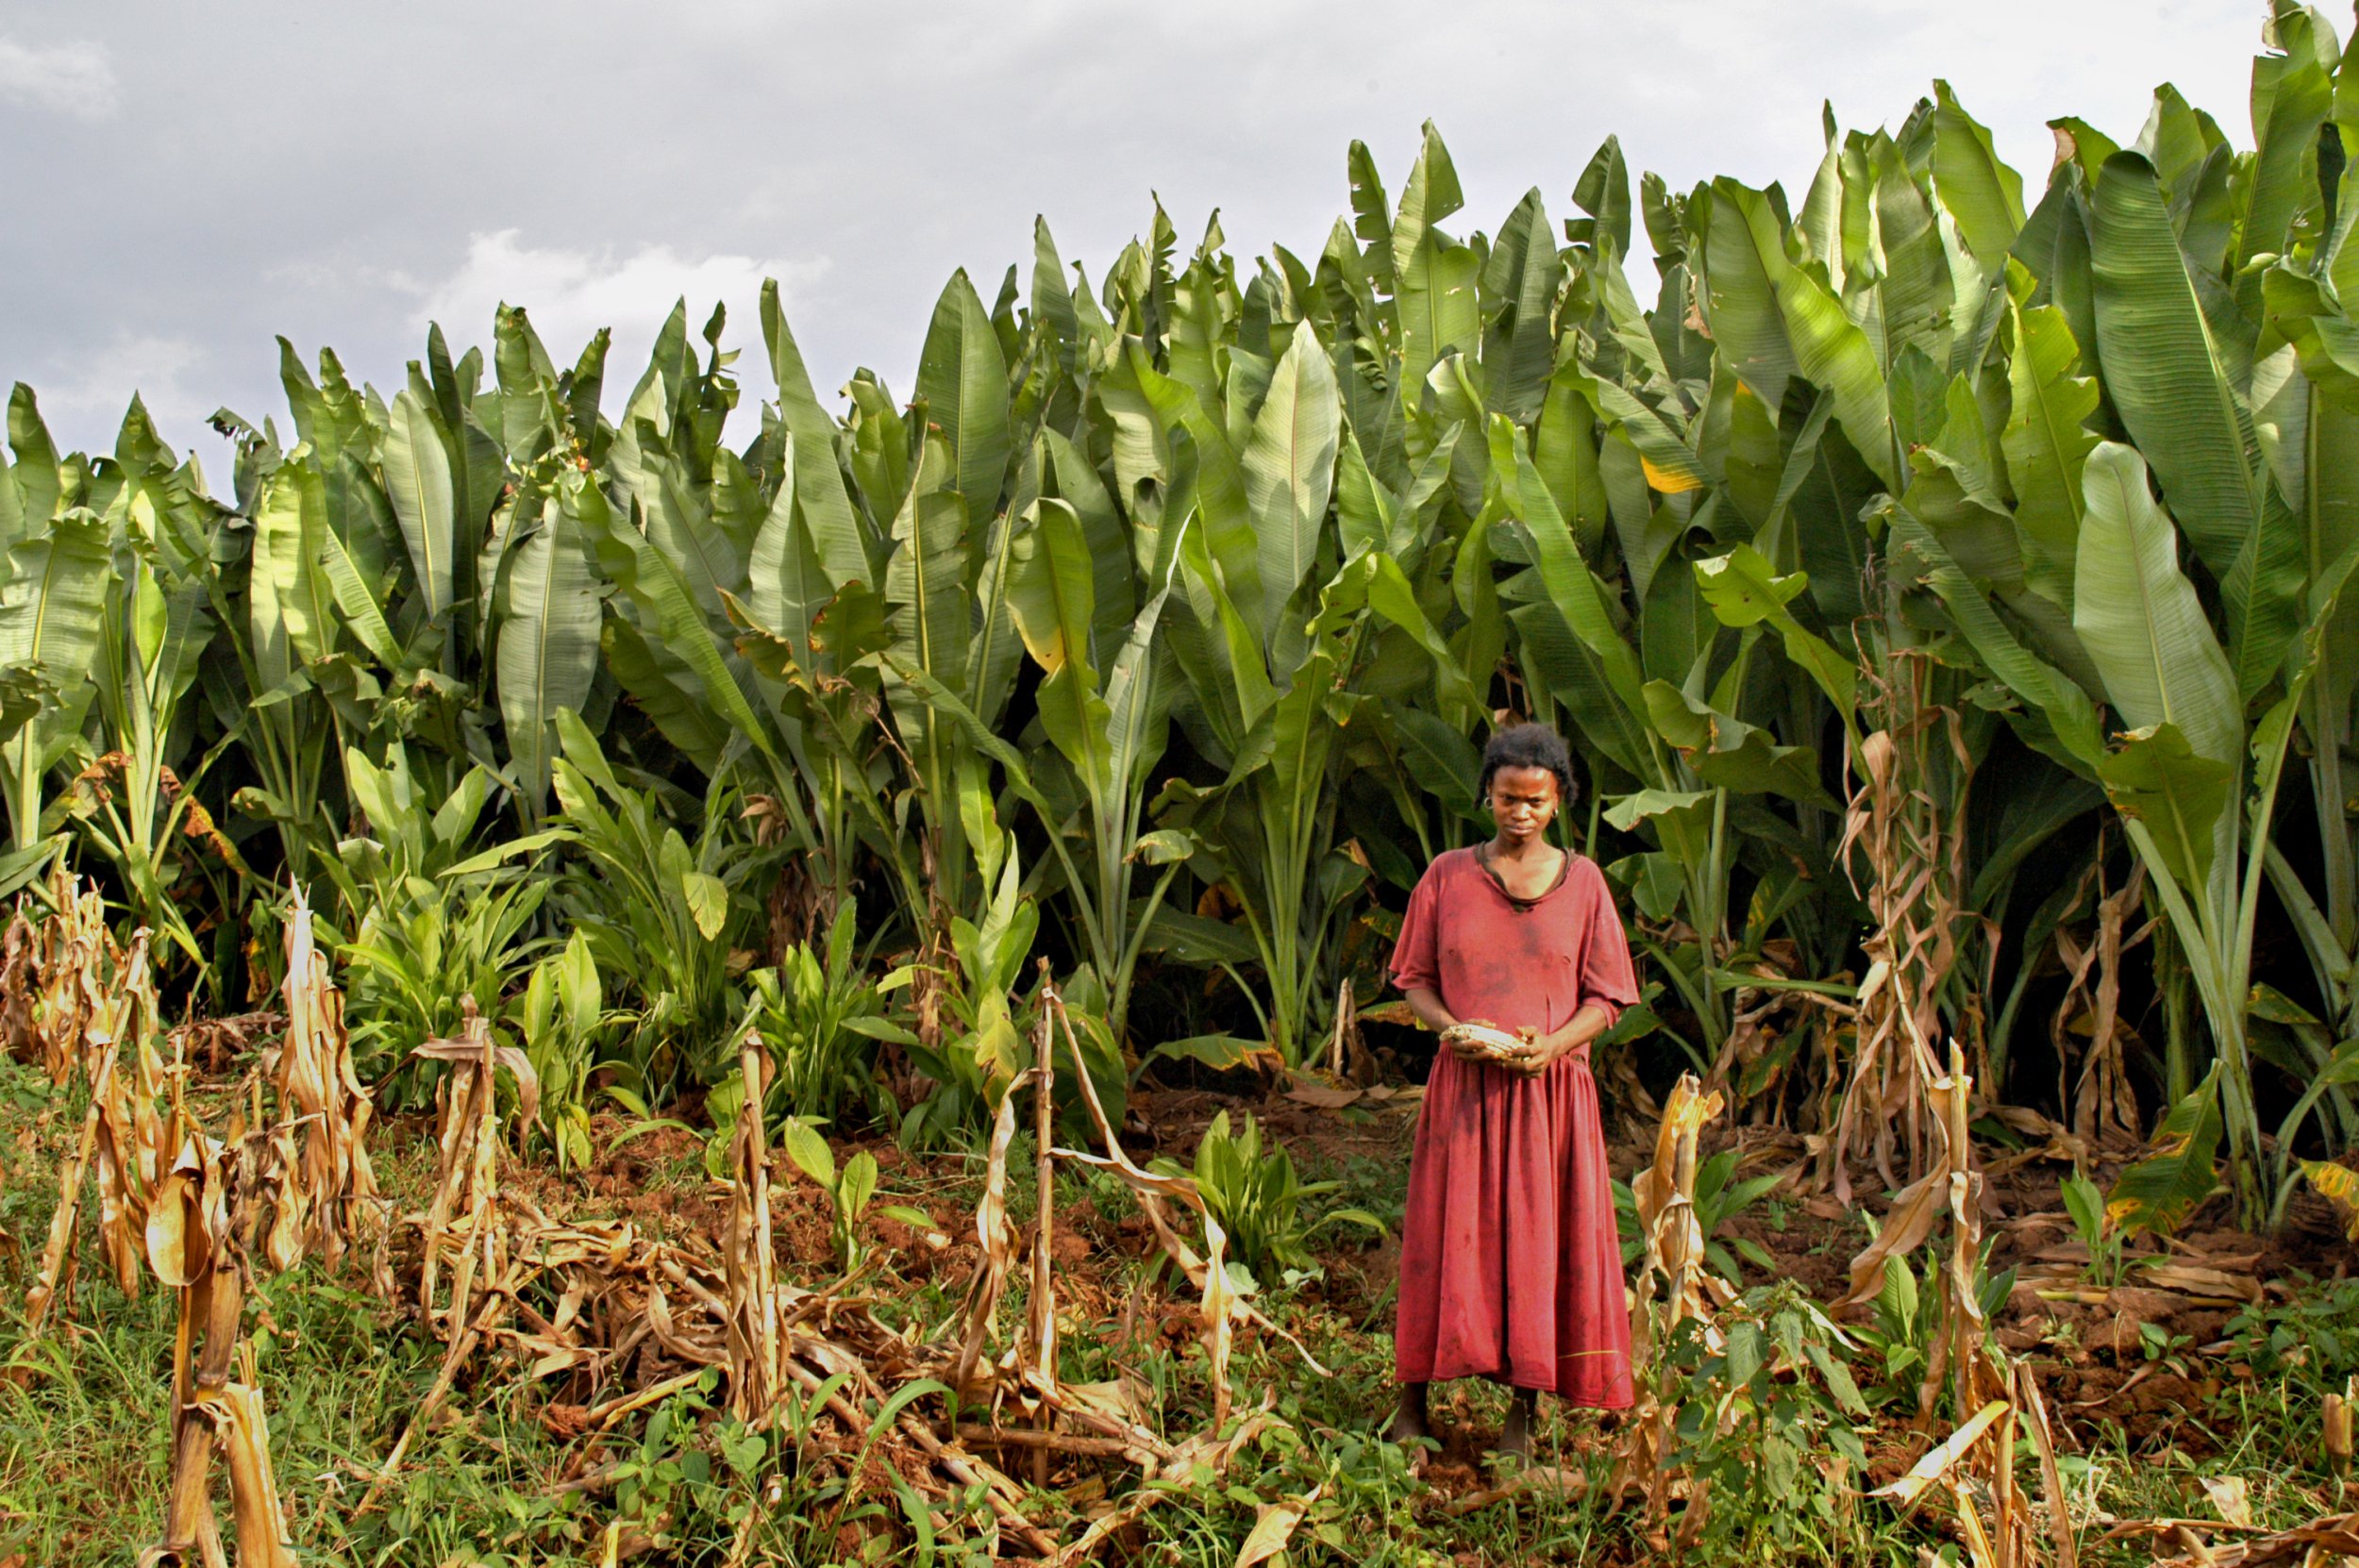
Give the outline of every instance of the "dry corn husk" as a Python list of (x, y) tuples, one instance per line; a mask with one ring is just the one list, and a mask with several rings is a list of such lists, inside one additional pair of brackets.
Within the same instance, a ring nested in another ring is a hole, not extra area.
[(0, 1048), (16, 1057), (29, 1055), (35, 1044), (33, 1013), (38, 938), (21, 902), (0, 932)]
[(731, 1410), (741, 1420), (753, 1424), (768, 1419), (777, 1407), (782, 1338), (773, 1249), (763, 1106), (767, 1083), (765, 1051), (759, 1035), (749, 1030), (741, 1043), (741, 1108), (731, 1143), (731, 1190), (725, 1246)]
[(285, 1034), (276, 1053), (274, 1079), (278, 1102), (276, 1158), (269, 1162), (272, 1209), (267, 1255), (274, 1269), (291, 1269), (308, 1250), (315, 1250), (333, 1267), (347, 1247), (382, 1233), (384, 1215), (365, 1142), (375, 1108), (354, 1067), (343, 1019), (343, 998), (314, 941), (312, 912), (298, 884), (286, 926)]
[[(60, 1173), (59, 1194), (37, 1277), (26, 1297), (26, 1342), (41, 1334), (71, 1263), (85, 1176), (96, 1164), (101, 1243), (123, 1292), (134, 1294), (139, 1282), (140, 1235), (146, 1223), (147, 1205), (177, 1143), (159, 1122), (156, 1107), (164, 1073), (153, 1044), (161, 1022), (147, 959), (147, 932), (138, 931), (127, 953), (116, 947), (103, 922), (87, 930), (81, 904), (73, 902), (74, 912), (52, 921), (75, 927), (67, 939), (45, 927), (40, 936), (49, 948), (71, 955), (46, 976), (43, 986), (72, 999), (70, 1017), (45, 1002), (36, 1005), (49, 1050), (59, 1054), (66, 1079), (80, 1070), (92, 1090), (78, 1143)], [(72, 1039), (58, 1032), (71, 1024)]]
[[(1938, 1169), (1939, 1113), (1930, 1091), (1941, 1073), (1940, 1050), (1949, 982), (1975, 916), (1963, 904), (1966, 850), (1965, 796), (1975, 764), (1956, 711), (1929, 700), (1932, 661), (1916, 650), (1901, 650), (1862, 689), (1862, 705), (1884, 719), (1847, 760), (1860, 781), (1849, 804), (1836, 859), (1867, 904), (1876, 925), (1861, 944), (1870, 962), (1859, 989), (1852, 1054), (1839, 1099), (1827, 1112), (1832, 1140), (1824, 1146), (1819, 1180), (1843, 1205), (1850, 1202), (1849, 1161), (1854, 1154), (1871, 1161), (1887, 1188), (1899, 1188)], [(1956, 780), (1953, 800), (1938, 800), (1930, 782), (1945, 771)]]
[[(1732, 1299), (1733, 1287), (1711, 1274), (1704, 1258), (1705, 1240), (1693, 1208), (1700, 1129), (1721, 1113), (1725, 1101), (1717, 1092), (1705, 1093), (1696, 1074), (1686, 1072), (1671, 1091), (1658, 1126), (1653, 1163), (1634, 1176), (1631, 1183), (1645, 1250), (1632, 1297), (1633, 1358), (1636, 1366), (1648, 1366), (1679, 1323), (1691, 1319), (1702, 1322), (1708, 1343), (1719, 1343), (1718, 1330), (1710, 1324), (1716, 1305)], [(1667, 1371), (1655, 1381), (1639, 1380), (1636, 1407), (1625, 1427), (1612, 1488), (1617, 1496), (1635, 1487), (1646, 1491), (1648, 1519), (1661, 1519), (1667, 1508), (1675, 1479), (1667, 1462), (1679, 1411)], [(1690, 1493), (1689, 1524), (1699, 1528), (1707, 1501), (1700, 1486)]]
[(1919, 1459), (1910, 1471), (1887, 1485), (1876, 1489), (1868, 1495), (1894, 1500), (1905, 1508), (1912, 1505), (1930, 1488), (1946, 1477), (1982, 1436), (2008, 1413), (2010, 1407), (2005, 1400), (1991, 1400), (1947, 1439)]

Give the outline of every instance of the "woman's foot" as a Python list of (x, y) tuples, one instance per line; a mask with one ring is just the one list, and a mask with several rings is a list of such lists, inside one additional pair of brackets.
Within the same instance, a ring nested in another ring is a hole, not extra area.
[(1431, 1436), (1428, 1416), (1426, 1385), (1411, 1384), (1401, 1387), (1395, 1412), (1384, 1433), (1388, 1441), (1406, 1447), (1429, 1440)]
[(1499, 1440), (1495, 1452), (1526, 1467), (1531, 1463), (1532, 1427), (1536, 1420), (1537, 1393), (1532, 1391), (1518, 1389), (1513, 1392)]

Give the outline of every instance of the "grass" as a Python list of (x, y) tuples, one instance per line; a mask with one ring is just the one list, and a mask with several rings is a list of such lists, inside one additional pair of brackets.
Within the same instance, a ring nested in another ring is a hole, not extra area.
[[(304, 1562), (326, 1565), (506, 1565), (599, 1562), (611, 1537), (619, 1560), (721, 1565), (745, 1523), (748, 1560), (795, 1565), (880, 1562), (946, 1568), (980, 1560), (988, 1527), (979, 1498), (955, 1499), (932, 1520), (888, 1473), (847, 1496), (835, 1468), (797, 1462), (811, 1414), (790, 1406), (777, 1433), (749, 1432), (719, 1412), (718, 1376), (643, 1414), (594, 1455), (546, 1422), (552, 1390), (482, 1359), (373, 1512), (356, 1510), (372, 1476), (435, 1377), (442, 1350), (355, 1275), (334, 1279), (314, 1263), (259, 1285), (247, 1313), (258, 1374), (268, 1401), (276, 1476)], [(1264, 1290), (1261, 1303), (1329, 1372), (1317, 1376), (1285, 1344), (1241, 1334), (1230, 1374), (1243, 1407), (1269, 1397), (1282, 1422), (1251, 1442), (1224, 1476), (1192, 1476), (1148, 1507), (1111, 1560), (1224, 1568), (1273, 1504), (1302, 1510), (1287, 1564), (1448, 1565), (1655, 1561), (1665, 1555), (1634, 1510), (1608, 1506), (1607, 1437), (1598, 1416), (1545, 1407), (1539, 1458), (1590, 1476), (1586, 1492), (1528, 1493), (1458, 1515), (1444, 1505), (1480, 1483), (1466, 1462), (1500, 1423), (1504, 1391), (1475, 1382), (1436, 1390), (1435, 1416), (1456, 1437), (1421, 1484), (1401, 1449), (1373, 1439), (1392, 1403), (1390, 1288), (1343, 1276), (1371, 1259), (1351, 1232), (1322, 1238), (1323, 1276)], [(162, 1524), (174, 1307), (162, 1291), (122, 1297), (86, 1237), (74, 1294), (44, 1339), (26, 1346), (20, 1318), (0, 1322), (0, 1567), (133, 1565)], [(2217, 1451), (2191, 1458), (2162, 1425), (2096, 1417), (2065, 1467), (2081, 1506), (2124, 1518), (2213, 1514), (2204, 1477), (2244, 1476), (2257, 1521), (2287, 1526), (2342, 1505), (2340, 1488), (2318, 1468), (2318, 1398), (2359, 1371), (2359, 1282), (2333, 1282), (2238, 1319), (2217, 1395), (2186, 1416), (2217, 1438)], [(1211, 1396), (1191, 1299), (1125, 1241), (1129, 1192), (1102, 1174), (1067, 1166), (1056, 1177), (1060, 1224), (1093, 1244), (1061, 1290), (1061, 1376), (1073, 1382), (1135, 1378), (1154, 1422), (1174, 1440), (1200, 1428)], [(1700, 1567), (1792, 1560), (1914, 1568), (1922, 1549), (1958, 1560), (1938, 1510), (1907, 1519), (1847, 1488), (1823, 1510), (1805, 1495), (1774, 1499), (1782, 1533), (1714, 1527), (1684, 1560)], [(1, 1294), (21, 1303), (54, 1200), (55, 1164), (79, 1112), (22, 1070), (0, 1069), (0, 1221), (21, 1245)], [(923, 1206), (962, 1244), (983, 1177), (979, 1158), (945, 1156), (888, 1168), (877, 1202)], [(888, 1321), (929, 1326), (957, 1310), (964, 1274), (881, 1247), (868, 1293)], [(1316, 1203), (1364, 1208), (1397, 1224), (1405, 1193), (1405, 1162), (1328, 1152), (1304, 1140), (1294, 1148), (1307, 1177), (1343, 1183)], [(701, 1200), (702, 1154), (688, 1139), (630, 1145), (634, 1189), (685, 1207)], [(431, 1144), (405, 1126), (381, 1139), (380, 1171), (396, 1202), (414, 1203), (431, 1176)], [(1070, 1496), (1121, 1499), (1137, 1482), (1115, 1465), (1059, 1472)], [(1028, 1140), (1011, 1156), (1010, 1217), (1020, 1227), (1034, 1217)], [(2102, 1544), (2086, 1531), (2084, 1562), (2143, 1562), (2138, 1543)], [(1022, 1270), (1002, 1305), (1011, 1328), (1026, 1309)]]

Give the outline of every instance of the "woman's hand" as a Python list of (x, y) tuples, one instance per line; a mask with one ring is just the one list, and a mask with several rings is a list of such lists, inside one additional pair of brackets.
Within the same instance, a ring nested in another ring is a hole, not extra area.
[[(1451, 1037), (1447, 1042), (1453, 1056), (1460, 1061), (1472, 1064), (1497, 1061), (1497, 1057), (1486, 1052), (1481, 1045), (1463, 1038)], [(1453, 1020), (1453, 1024), (1460, 1023), (1492, 1030), (1497, 1027), (1486, 1019), (1476, 1018), (1464, 1020)]]
[(1563, 1028), (1545, 1035), (1530, 1027), (1517, 1030), (1526, 1047), (1516, 1059), (1497, 1064), (1525, 1076), (1536, 1077), (1560, 1060), (1582, 1049), (1605, 1032), (1609, 1026), (1604, 1010), (1585, 1004)]
[(1500, 1064), (1526, 1077), (1537, 1077), (1564, 1054), (1569, 1047), (1564, 1043), (1564, 1031), (1543, 1036), (1530, 1026), (1516, 1031), (1524, 1043), (1524, 1050), (1514, 1060)]
[[(1534, 1029), (1527, 1026), (1513, 1031), (1514, 1046), (1463, 1037), (1448, 1038), (1447, 1043), (1457, 1059), (1469, 1064), (1494, 1066), (1521, 1076), (1535, 1076), (1571, 1047), (1557, 1035), (1543, 1037)], [(1466, 1025), (1490, 1031), (1496, 1036), (1506, 1033), (1485, 1019), (1465, 1020)]]

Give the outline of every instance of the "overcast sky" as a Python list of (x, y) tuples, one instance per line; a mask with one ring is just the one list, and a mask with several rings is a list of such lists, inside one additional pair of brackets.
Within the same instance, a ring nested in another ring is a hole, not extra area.
[[(1029, 259), (1035, 212), (1096, 280), (1161, 194), (1190, 249), (1215, 205), (1233, 251), (1316, 250), (1346, 202), (1345, 148), (1365, 139), (1396, 196), (1428, 116), (1449, 143), (1469, 200), (1452, 230), (1495, 229), (1528, 187), (1565, 217), (1573, 180), (1606, 134), (1679, 188), (1719, 173), (1799, 192), (1818, 160), (1822, 98), (1848, 127), (1895, 124), (1944, 75), (2037, 193), (2049, 161), (2049, 118), (2076, 113), (2127, 142), (2167, 79), (2249, 145), (2248, 76), (2266, 7), (2251, 0), (1194, 0), (819, 6), (796, 0), (483, 0), (376, 5), (0, 2), (0, 381), (31, 381), (61, 443), (106, 449), (130, 392), (142, 391), (174, 445), (196, 448), (226, 486), (204, 415), (225, 403), (254, 420), (282, 411), (274, 335), (336, 347), (354, 376), (394, 387), (436, 319), (458, 348), (487, 340), (495, 302), (522, 302), (561, 362), (601, 324), (617, 329), (609, 402), (626, 393), (673, 298), (730, 307), (735, 342), (754, 344), (758, 282), (775, 275), (824, 393), (867, 364), (906, 397), (931, 303), (954, 267), (966, 266), (988, 301), (1009, 262)], [(768, 392), (766, 371), (746, 358), (747, 405)]]

